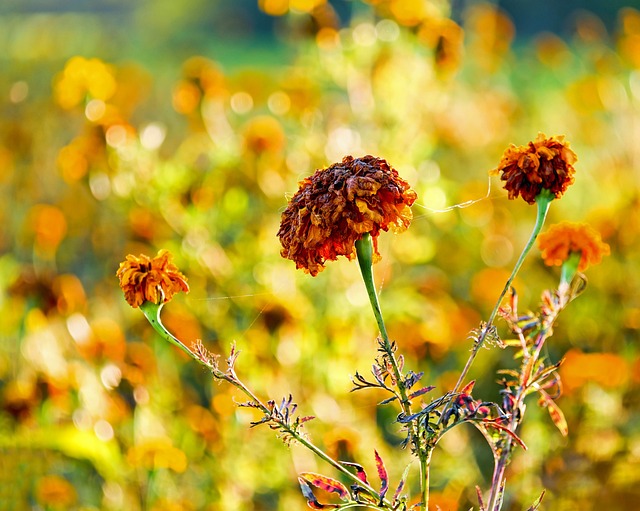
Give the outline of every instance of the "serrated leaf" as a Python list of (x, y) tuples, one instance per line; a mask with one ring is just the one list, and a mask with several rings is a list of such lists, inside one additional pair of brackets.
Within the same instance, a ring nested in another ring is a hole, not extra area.
[(426, 386), (428, 387), (423, 387), (412, 393), (408, 396), (410, 400), (427, 393), (436, 388), (434, 387), (436, 386)]
[(379, 493), (381, 502), (383, 501), (386, 494), (388, 490), (388, 474), (383, 461), (376, 450), (374, 450), (375, 456), (376, 466), (379, 477), (381, 481), (381, 485)]
[(302, 479), (313, 486), (329, 493), (336, 493), (343, 500), (349, 500), (349, 493), (346, 487), (340, 482), (334, 479), (319, 474), (308, 472), (299, 474), (299, 480)]

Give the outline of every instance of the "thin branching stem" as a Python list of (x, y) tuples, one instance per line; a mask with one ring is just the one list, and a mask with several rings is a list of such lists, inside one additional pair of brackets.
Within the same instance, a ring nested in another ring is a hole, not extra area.
[[(155, 304), (151, 302), (146, 302), (140, 307), (149, 322), (160, 336), (185, 352), (197, 362), (211, 370), (214, 377), (227, 382), (244, 393), (257, 408), (266, 415), (271, 416), (273, 421), (277, 423), (281, 430), (292, 437), (299, 443), (311, 451), (317, 456), (332, 466), (355, 484), (367, 491), (370, 495), (379, 500), (381, 495), (369, 485), (361, 481), (358, 477), (311, 442), (288, 424), (273, 417), (270, 408), (258, 398), (237, 376), (231, 365), (226, 373), (206, 362), (168, 331), (161, 321), (160, 312), (163, 304)], [(389, 502), (385, 500), (383, 503), (390, 506)]]
[(510, 288), (526, 257), (533, 246), (544, 224), (553, 196), (550, 191), (544, 190), (536, 197), (537, 211), (536, 221), (532, 232), (528, 241), (518, 259), (509, 278), (505, 284), (490, 316), (479, 336), (453, 390), (454, 394), (459, 392), (480, 348), (482, 347), (487, 336), (493, 327), (493, 323), (503, 300), (507, 292)]
[[(509, 463), (513, 444), (512, 436), (505, 435), (503, 445), (499, 455), (495, 461), (494, 468), (488, 502), (487, 511), (500, 511), (501, 494), (504, 488), (504, 480), (506, 469)], [(551, 335), (553, 325), (559, 314), (569, 302), (560, 294), (559, 298), (561, 301), (559, 305), (547, 319), (541, 331), (537, 334), (535, 343), (536, 347), (530, 356), (534, 358), (534, 363), (537, 362), (546, 339)], [(528, 392), (525, 384), (526, 368), (532, 366), (528, 357), (524, 357), (521, 363), (520, 374), (520, 384), (514, 397), (514, 402), (513, 409), (517, 410), (521, 409), (522, 404)], [(515, 433), (523, 419), (523, 415), (514, 413), (511, 417), (509, 422), (508, 427), (511, 432)]]

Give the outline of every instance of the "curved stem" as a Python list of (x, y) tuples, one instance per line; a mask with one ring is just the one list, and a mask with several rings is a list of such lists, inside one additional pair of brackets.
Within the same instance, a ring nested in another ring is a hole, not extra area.
[(146, 301), (140, 306), (140, 309), (154, 329), (161, 337), (182, 350), (197, 361), (203, 363), (191, 350), (178, 339), (170, 333), (162, 323), (160, 316), (160, 312), (164, 304), (156, 304), (152, 302)]
[(548, 190), (544, 189), (536, 198), (537, 210), (536, 222), (528, 241), (520, 255), (499, 297), (489, 318), (481, 332), (469, 358), (466, 363), (456, 384), (453, 390), (454, 394), (459, 392), (474, 360), (479, 350), (482, 346), (487, 336), (490, 331), (503, 299), (507, 292), (509, 290), (527, 255), (533, 246), (544, 224), (549, 208), (550, 204), (554, 197)]

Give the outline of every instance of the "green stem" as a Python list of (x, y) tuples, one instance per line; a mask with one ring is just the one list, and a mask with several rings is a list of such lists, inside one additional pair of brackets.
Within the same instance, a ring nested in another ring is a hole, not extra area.
[[(382, 346), (392, 369), (398, 390), (401, 407), (406, 416), (411, 415), (411, 405), (402, 374), (386, 329), (375, 286), (372, 267), (373, 257), (373, 248), (371, 236), (366, 232), (360, 240), (355, 241), (356, 253), (361, 273), (369, 299), (382, 339)], [(409, 425), (409, 434), (415, 441), (416, 450), (420, 461), (421, 473), (421, 479), (422, 509), (427, 511), (429, 489), (428, 464), (430, 456), (420, 444), (415, 424), (412, 421)]]
[(544, 188), (541, 193), (536, 197), (537, 213), (535, 225), (528, 241), (520, 255), (507, 282), (506, 282), (500, 295), (489, 318), (481, 332), (469, 358), (453, 390), (454, 394), (459, 392), (474, 360), (479, 350), (482, 346), (487, 336), (490, 331), (503, 299), (507, 292), (509, 290), (527, 255), (533, 246), (544, 224), (551, 202), (554, 197), (552, 193)]
[(154, 329), (161, 337), (182, 350), (195, 360), (202, 364), (202, 362), (191, 350), (178, 339), (170, 333), (162, 323), (160, 316), (161, 309), (164, 304), (156, 304), (152, 302), (146, 301), (140, 306), (140, 309)]
[(366, 232), (361, 239), (355, 242), (357, 257), (362, 276), (373, 312), (382, 338), (384, 350), (388, 357), (391, 364), (394, 378), (396, 381), (402, 402), (402, 406), (405, 413), (410, 414), (409, 401), (407, 396), (403, 378), (388, 335), (382, 314), (376, 290), (373, 276), (372, 265), (373, 249), (371, 236)]
[[(388, 351), (392, 351), (382, 314), (375, 286), (372, 267), (373, 253), (373, 247), (371, 237), (369, 233), (365, 233), (361, 239), (355, 242), (357, 257), (362, 276), (378, 327), (385, 345), (385, 350), (388, 345)], [(394, 367), (395, 376), (399, 379), (400, 373), (396, 363)]]
[(430, 478), (430, 465), (433, 449), (429, 448), (428, 449), (424, 456), (420, 456), (421, 484), (421, 497), (422, 509), (428, 511), (429, 507)]

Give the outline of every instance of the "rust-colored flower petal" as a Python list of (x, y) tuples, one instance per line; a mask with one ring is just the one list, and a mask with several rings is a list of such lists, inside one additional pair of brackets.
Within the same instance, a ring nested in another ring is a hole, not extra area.
[(540, 235), (538, 239), (538, 245), (542, 253), (542, 257), (545, 263), (550, 266), (560, 266), (568, 259), (571, 253), (581, 253), (578, 271), (585, 271), (589, 265), (600, 263), (602, 257), (610, 254), (610, 246), (603, 242), (599, 233), (586, 224), (563, 222), (552, 226), (547, 232)]
[(175, 293), (189, 291), (186, 278), (172, 262), (172, 254), (165, 250), (160, 250), (155, 258), (151, 258), (141, 253), (139, 257), (128, 255), (125, 261), (120, 264), (117, 275), (126, 300), (134, 309), (146, 301), (152, 302), (157, 304), (169, 301)]
[(384, 159), (368, 156), (357, 158), (346, 156), (341, 162), (316, 171), (313, 175), (300, 182), (299, 189), (290, 201), (283, 214), (278, 234), (283, 248), (280, 255), (294, 261), (297, 267), (314, 276), (324, 269), (324, 261), (335, 260), (341, 255), (351, 259), (355, 256), (355, 242), (365, 233), (370, 233), (373, 239), (376, 258), (380, 258), (377, 248), (377, 237), (381, 231), (403, 232), (410, 224), (413, 216), (410, 207), (416, 200), (416, 194), (410, 187)]
[(520, 196), (531, 205), (543, 189), (549, 190), (556, 198), (560, 198), (566, 190), (574, 181), (575, 170), (573, 165), (577, 160), (577, 156), (569, 147), (569, 143), (564, 141), (564, 136), (546, 137), (543, 133), (539, 133), (535, 141), (531, 142), (526, 146), (518, 147), (512, 144), (504, 153), (498, 167), (491, 171), (491, 175), (501, 173), (501, 178), (511, 200)]

